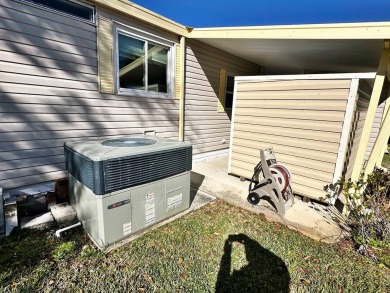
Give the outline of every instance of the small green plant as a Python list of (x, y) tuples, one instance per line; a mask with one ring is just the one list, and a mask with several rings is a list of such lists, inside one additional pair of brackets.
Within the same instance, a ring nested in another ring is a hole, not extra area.
[(68, 241), (70, 242), (65, 242), (60, 244), (54, 252), (53, 254), (53, 258), (57, 261), (64, 259), (70, 256), (74, 255), (76, 247), (75, 243), (72, 241)]
[(348, 223), (352, 230), (352, 235), (354, 240), (359, 246), (359, 250), (364, 253), (367, 253), (375, 257), (375, 253), (366, 249), (375, 249), (379, 248), (382, 252), (390, 250), (390, 174), (381, 169), (376, 168), (372, 173), (368, 175), (366, 179), (362, 178), (356, 181), (348, 180), (341, 178), (338, 182), (324, 186), (324, 190), (326, 191), (328, 198), (334, 198), (339, 193), (343, 194), (346, 200), (346, 207), (348, 214)]
[(80, 252), (81, 257), (85, 259), (93, 257), (97, 257), (99, 255), (99, 251), (94, 247), (89, 245), (85, 245), (82, 249), (81, 254)]

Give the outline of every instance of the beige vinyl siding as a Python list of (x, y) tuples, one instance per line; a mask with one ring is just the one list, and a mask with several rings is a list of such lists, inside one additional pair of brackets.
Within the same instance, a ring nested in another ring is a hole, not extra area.
[(239, 75), (254, 75), (259, 74), (261, 69), (259, 66), (244, 60), (201, 42), (189, 39), (186, 48), (186, 72), (185, 95), (185, 140), (190, 141), (193, 145), (193, 150), (194, 154), (203, 153), (227, 149), (229, 146), (231, 110), (218, 112), (218, 98), (220, 82), (220, 75), (221, 69), (225, 69), (228, 75), (234, 76)]
[(382, 121), (383, 114), (386, 102), (384, 102), (379, 105), (378, 106), (375, 116), (374, 121), (371, 132), (366, 151), (365, 156), (365, 160), (368, 160), (368, 158), (370, 154), (374, 144), (378, 135), (379, 131)]
[(320, 200), (326, 199), (322, 187), (332, 181), (339, 148), (340, 140), (347, 102), (351, 83), (350, 79), (342, 80), (275, 80), (271, 81), (257, 80), (237, 80), (233, 140), (231, 154), (231, 174), (251, 178), (254, 168), (260, 159), (260, 150), (273, 146), (278, 162), (287, 167), (292, 175), (292, 186), (294, 193)]
[(345, 163), (346, 169), (344, 170), (345, 178), (348, 179), (352, 176), (353, 165), (355, 161), (360, 140), (363, 130), (365, 119), (367, 112), (369, 104), (372, 88), (366, 80), (360, 80), (359, 85), (359, 93), (355, 111), (354, 117), (349, 143), (347, 155), (347, 159)]
[[(6, 189), (57, 179), (66, 176), (64, 162), (63, 147), (64, 141), (92, 137), (109, 137), (136, 134), (154, 130), (158, 135), (174, 139), (178, 138), (178, 101), (174, 99), (154, 99), (98, 93), (97, 31), (94, 25), (32, 6), (23, 2), (7, 0), (0, 0), (0, 93), (0, 186)], [(160, 32), (134, 22), (135, 27), (146, 30), (151, 33), (159, 34)], [(98, 11), (108, 18), (118, 19), (116, 15), (111, 15), (98, 7)], [(132, 21), (119, 19), (129, 26), (133, 26)]]

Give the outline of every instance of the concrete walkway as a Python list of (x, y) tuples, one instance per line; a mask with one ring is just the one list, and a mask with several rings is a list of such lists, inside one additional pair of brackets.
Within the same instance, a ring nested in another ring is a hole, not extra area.
[(346, 234), (338, 225), (334, 215), (327, 206), (317, 203), (307, 203), (303, 202), (296, 196), (294, 205), (286, 212), (284, 217), (277, 214), (274, 208), (265, 200), (261, 200), (259, 206), (254, 206), (248, 203), (246, 199), (248, 194), (249, 181), (240, 182), (240, 179), (234, 176), (228, 175), (228, 156), (226, 155), (220, 157), (199, 162), (193, 164), (191, 179), (191, 183), (192, 187), (221, 199), (232, 204), (253, 212), (264, 214), (268, 220), (286, 224), (289, 228), (294, 229), (316, 240), (328, 243), (334, 243), (341, 240)]

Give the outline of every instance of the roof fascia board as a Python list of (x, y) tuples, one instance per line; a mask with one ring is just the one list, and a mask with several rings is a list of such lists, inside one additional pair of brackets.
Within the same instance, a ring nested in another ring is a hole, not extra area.
[(227, 27), (205, 28), (196, 28), (191, 31), (188, 38), (205, 39), (232, 38), (237, 39), (388, 39), (390, 34), (390, 22), (371, 22), (369, 23), (351, 23), (329, 24), (291, 25), (267, 26), (239, 27)]
[(110, 9), (121, 12), (129, 16), (133, 17), (142, 21), (156, 26), (163, 29), (181, 36), (188, 36), (190, 28), (184, 26), (160, 15), (142, 7), (134, 3), (129, 1), (119, 0), (88, 0), (97, 5)]
[(280, 75), (274, 76), (270, 75), (266, 76), (236, 76), (235, 79), (237, 81), (266, 81), (289, 80), (320, 80), (343, 79), (374, 79), (377, 73), (373, 72), (370, 72), (368, 73), (351, 73), (329, 74), (318, 74), (286, 75)]

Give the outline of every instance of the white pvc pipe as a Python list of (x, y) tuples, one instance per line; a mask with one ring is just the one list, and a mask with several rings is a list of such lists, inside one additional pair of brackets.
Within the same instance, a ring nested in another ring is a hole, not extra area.
[(56, 237), (59, 238), (61, 233), (68, 230), (76, 227), (81, 226), (81, 222), (79, 222), (73, 225), (69, 226), (68, 226), (64, 228), (60, 229), (55, 232)]

